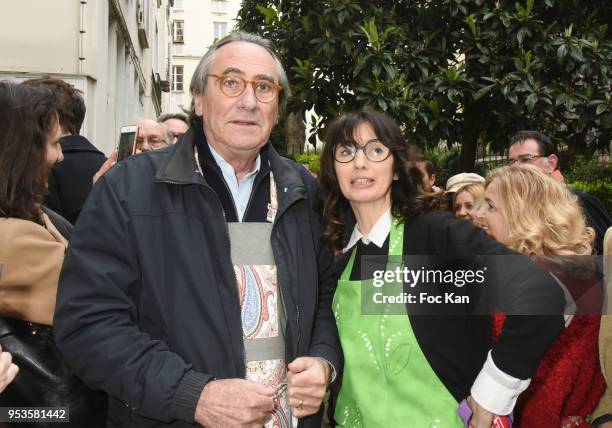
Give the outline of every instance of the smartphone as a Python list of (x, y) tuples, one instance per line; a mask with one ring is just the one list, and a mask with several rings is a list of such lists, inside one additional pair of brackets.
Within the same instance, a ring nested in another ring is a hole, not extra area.
[(134, 154), (135, 150), (135, 147), (138, 135), (138, 127), (135, 125), (131, 125), (127, 126), (123, 126), (120, 131), (119, 142), (117, 148), (117, 161), (119, 161), (130, 156)]

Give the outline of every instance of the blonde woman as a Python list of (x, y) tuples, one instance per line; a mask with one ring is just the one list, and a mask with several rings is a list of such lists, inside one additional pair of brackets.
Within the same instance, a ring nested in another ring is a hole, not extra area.
[[(586, 417), (592, 412), (603, 393), (605, 385), (598, 358), (598, 337), (602, 297), (601, 288), (594, 273), (594, 264), (591, 257), (594, 232), (592, 228), (586, 226), (584, 216), (576, 198), (561, 184), (549, 177), (532, 165), (502, 167), (493, 171), (486, 177), (484, 203), (477, 214), (487, 233), (499, 242), (520, 253), (534, 258), (539, 265), (548, 270), (563, 287), (573, 306), (577, 315), (566, 318), (566, 328), (549, 349), (540, 364), (530, 386), (519, 398), (516, 409), (519, 426), (544, 428), (573, 427), (590, 427)], [(494, 322), (494, 336), (503, 331), (504, 316), (498, 316)]]
[(477, 174), (473, 173), (460, 173), (448, 179), (446, 187), (446, 194), (451, 195), (452, 199), (452, 212), (456, 217), (470, 221), (480, 227), (476, 217), (476, 213), (482, 202), (484, 191), (484, 178)]

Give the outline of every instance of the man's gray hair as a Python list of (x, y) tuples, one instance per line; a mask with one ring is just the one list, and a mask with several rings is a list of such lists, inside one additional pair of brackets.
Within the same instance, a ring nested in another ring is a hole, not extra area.
[(191, 123), (196, 119), (194, 98), (195, 96), (204, 94), (207, 80), (207, 75), (210, 71), (214, 58), (218, 50), (222, 47), (233, 42), (248, 42), (262, 47), (268, 51), (275, 61), (277, 65), (277, 69), (279, 76), (279, 84), (283, 88), (279, 93), (278, 104), (279, 102), (279, 114), (281, 117), (286, 109), (288, 98), (291, 96), (290, 89), (286, 73), (271, 41), (260, 36), (254, 34), (239, 32), (232, 32), (212, 45), (200, 61), (193, 75), (190, 85), (190, 91), (192, 99), (190, 108), (187, 112)]

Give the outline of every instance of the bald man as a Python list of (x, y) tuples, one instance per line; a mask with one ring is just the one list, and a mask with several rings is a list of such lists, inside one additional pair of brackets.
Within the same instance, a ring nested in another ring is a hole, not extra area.
[(152, 151), (167, 147), (169, 145), (173, 143), (173, 137), (168, 130), (166, 126), (154, 120), (145, 118), (140, 118), (137, 120), (138, 134), (136, 145), (136, 153)]

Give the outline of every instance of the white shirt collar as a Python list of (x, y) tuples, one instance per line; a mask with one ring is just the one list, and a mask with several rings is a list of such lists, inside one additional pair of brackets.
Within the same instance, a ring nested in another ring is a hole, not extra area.
[[(214, 159), (217, 164), (223, 171), (227, 171), (233, 173), (235, 178), (235, 171), (232, 165), (223, 158), (214, 148), (210, 143), (208, 143), (211, 153)], [(255, 169), (251, 172), (246, 175), (247, 177), (252, 175), (256, 175), (259, 171), (261, 166), (261, 157), (259, 153), (256, 159)]]
[(369, 232), (367, 236), (364, 236), (359, 230), (356, 223), (347, 246), (341, 251), (345, 254), (348, 251), (361, 239), (363, 243), (367, 245), (371, 242), (380, 248), (382, 248), (391, 229), (392, 220), (391, 215), (391, 209), (389, 209), (381, 216)]

